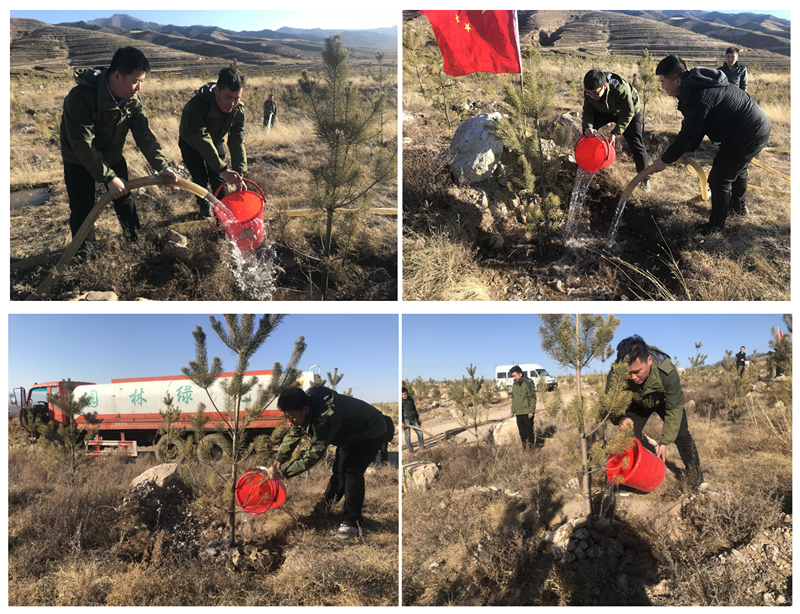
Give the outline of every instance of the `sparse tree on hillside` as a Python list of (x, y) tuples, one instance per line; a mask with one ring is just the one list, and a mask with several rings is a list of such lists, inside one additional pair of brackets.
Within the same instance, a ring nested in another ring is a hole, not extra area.
[(403, 67), (413, 70), (421, 94), (425, 99), (428, 95), (425, 88), (424, 82), (428, 75), (430, 68), (430, 64), (422, 52), (425, 40), (422, 31), (410, 27), (404, 26), (403, 31)]
[(602, 367), (601, 370), (601, 375), (603, 386), (605, 382), (605, 377), (604, 366), (605, 362), (614, 356), (615, 351), (610, 343), (601, 353), (598, 357), (600, 359)]
[(737, 416), (737, 412), (744, 405), (744, 395), (750, 390), (750, 382), (749, 378), (741, 377), (735, 363), (732, 350), (726, 350), (722, 362), (719, 382), (724, 392), (727, 412), (735, 421)]
[[(466, 370), (470, 378), (464, 377), (460, 381), (455, 381), (448, 387), (448, 396), (456, 405), (462, 414), (457, 421), (466, 428), (472, 430), (476, 438), (476, 445), (479, 445), (478, 427), (488, 419), (488, 408), (494, 395), (494, 388), (486, 382), (483, 377), (475, 378), (476, 367), (471, 364)], [(486, 408), (487, 412), (482, 412), (480, 408)]]
[(322, 141), (323, 161), (311, 167), (311, 181), (307, 196), (312, 206), (324, 214), (324, 228), (322, 232), (322, 251), (320, 264), (322, 276), (320, 287), (323, 300), (328, 297), (330, 274), (343, 267), (354, 244), (353, 238), (358, 234), (363, 224), (355, 220), (337, 240), (336, 251), (333, 244), (333, 222), (336, 209), (360, 207), (367, 208), (373, 189), (396, 176), (396, 147), (388, 146), (371, 152), (367, 146), (375, 141), (375, 124), (384, 105), (385, 96), (381, 95), (369, 103), (349, 78), (348, 52), (338, 34), (324, 39), (322, 77), (320, 82), (304, 71), (298, 83), (316, 134)]
[[(592, 420), (594, 416), (585, 405), (581, 389), (581, 373), (593, 359), (601, 354), (613, 338), (614, 333), (621, 321), (612, 314), (605, 318), (600, 315), (576, 315), (574, 318), (565, 314), (544, 314), (540, 316), (542, 324), (539, 328), (542, 349), (561, 365), (575, 370), (576, 386), (576, 394), (569, 408), (569, 419), (577, 427), (580, 439), (580, 457), (586, 516), (591, 517), (590, 461), (589, 438), (599, 427), (593, 425)], [(609, 393), (604, 393), (597, 405), (596, 410), (604, 413), (607, 419), (622, 412), (627, 407), (622, 382), (613, 382)]]
[[(48, 458), (73, 482), (80, 471), (88, 462), (84, 441), (93, 439), (99, 429), (91, 425), (97, 424), (96, 412), (87, 412), (91, 402), (89, 396), (85, 394), (76, 399), (74, 393), (75, 384), (70, 380), (65, 381), (66, 395), (63, 399), (57, 394), (47, 394), (47, 401), (59, 409), (63, 417), (63, 424), (59, 425), (52, 421), (39, 427), (40, 438), (39, 442)], [(77, 421), (80, 416), (85, 420), (81, 424)]]
[(182, 434), (183, 436), (184, 429), (178, 429), (176, 423), (180, 420), (181, 412), (180, 408), (174, 405), (174, 398), (167, 392), (163, 400), (165, 408), (158, 411), (162, 419), (157, 432), (159, 436), (155, 448), (155, 453), (158, 460), (163, 463), (168, 462), (179, 462), (184, 459), (185, 453)]
[[(772, 340), (769, 341), (769, 346), (774, 352), (770, 358), (771, 368), (773, 368), (776, 376), (782, 375), (786, 373), (791, 373), (792, 367), (792, 343), (790, 334), (782, 334), (780, 330), (773, 326), (771, 330)], [(784, 316), (784, 319), (790, 332), (791, 330), (791, 316)]]
[(639, 80), (636, 86), (642, 106), (642, 132), (644, 133), (646, 122), (646, 113), (648, 103), (658, 95), (659, 90), (658, 79), (655, 73), (655, 66), (652, 57), (647, 49), (643, 49), (641, 57), (636, 61), (639, 69)]
[[(228, 516), (228, 547), (234, 547), (236, 539), (236, 511), (235, 487), (240, 474), (240, 468), (257, 450), (257, 442), (250, 440), (246, 429), (285, 389), (295, 384), (300, 374), (297, 364), (306, 348), (305, 340), (302, 336), (295, 342), (294, 349), (285, 369), (278, 361), (274, 364), (269, 385), (258, 387), (258, 377), (245, 378), (245, 373), (254, 354), (281, 323), (284, 315), (263, 315), (257, 322), (253, 314), (242, 315), (225, 315), (225, 325), (210, 315), (211, 326), (223, 343), (237, 356), (238, 362), (232, 377), (219, 383), (224, 395), (224, 399), (215, 399), (209, 391), (223, 370), (221, 359), (216, 356), (209, 365), (207, 349), (206, 334), (199, 325), (193, 333), (196, 347), (196, 356), (182, 371), (194, 385), (205, 391), (210, 405), (217, 414), (222, 424), (214, 441), (224, 452), (223, 459), (230, 469), (227, 476), (217, 468), (216, 463), (209, 462), (224, 485), (227, 495), (223, 510)], [(210, 459), (209, 449), (211, 436), (205, 438), (199, 443), (198, 456)]]
[(702, 342), (695, 343), (696, 353), (696, 357), (688, 357), (691, 367), (690, 366), (691, 371), (695, 374), (703, 367), (705, 366), (705, 361), (709, 355), (705, 354), (701, 354), (700, 349), (703, 345)]
[(548, 191), (548, 174), (552, 173), (543, 151), (541, 132), (541, 121), (555, 109), (553, 94), (556, 88), (555, 82), (543, 76), (538, 69), (541, 62), (541, 54), (530, 47), (526, 52), (523, 71), (525, 87), (522, 91), (510, 84), (504, 87), (504, 100), (499, 106), (506, 116), (496, 123), (495, 135), (510, 149), (505, 166), (509, 189), (519, 200), (521, 214), (531, 237), (535, 234), (538, 240), (540, 257), (545, 238), (549, 241), (551, 235), (559, 227), (561, 219), (560, 199), (557, 194)]

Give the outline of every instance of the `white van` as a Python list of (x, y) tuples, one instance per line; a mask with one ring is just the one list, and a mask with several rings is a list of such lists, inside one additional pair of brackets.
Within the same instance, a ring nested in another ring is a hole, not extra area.
[[(557, 378), (551, 377), (548, 373), (541, 365), (527, 363), (518, 365), (524, 374), (532, 380), (538, 385), (538, 378), (543, 377), (546, 383), (549, 392), (558, 386)], [(509, 372), (514, 365), (503, 365), (495, 367), (495, 376), (497, 388), (505, 389), (510, 391), (514, 381), (512, 376)]]

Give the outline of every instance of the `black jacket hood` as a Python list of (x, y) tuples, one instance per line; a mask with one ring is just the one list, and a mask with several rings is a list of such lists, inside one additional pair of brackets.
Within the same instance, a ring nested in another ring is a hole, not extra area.
[(210, 101), (212, 90), (216, 83), (212, 82), (204, 85), (197, 91), (197, 94), (207, 101)]
[(696, 67), (691, 69), (688, 76), (681, 82), (680, 91), (681, 95), (687, 94), (693, 90), (698, 89), (706, 89), (718, 87), (726, 87), (729, 85), (727, 77), (722, 71), (705, 67)]
[(76, 71), (74, 75), (76, 82), (80, 85), (84, 85), (92, 87), (98, 87), (100, 76), (107, 69), (103, 68), (96, 68), (92, 69), (84, 69)]

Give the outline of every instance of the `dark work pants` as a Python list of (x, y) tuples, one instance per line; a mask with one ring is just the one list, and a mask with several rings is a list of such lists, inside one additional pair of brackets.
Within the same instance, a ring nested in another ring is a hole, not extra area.
[(708, 185), (711, 191), (711, 210), (710, 223), (716, 226), (723, 226), (730, 211), (740, 211), (745, 204), (745, 196), (748, 184), (748, 167), (751, 160), (767, 145), (769, 138), (769, 124), (766, 133), (762, 133), (748, 142), (731, 144), (722, 143), (712, 165), (708, 178)]
[[(207, 166), (201, 154), (190, 146), (187, 142), (179, 137), (179, 146), (184, 164), (189, 172), (193, 182), (202, 187), (208, 189), (210, 183), (210, 190), (212, 194), (224, 183), (222, 177)], [(207, 216), (211, 215), (210, 206), (206, 200), (198, 196), (196, 200), (201, 214)], [(227, 189), (223, 188), (217, 198), (221, 198), (227, 195)]]
[(523, 449), (534, 449), (534, 419), (528, 417), (528, 414), (516, 414), (516, 420), (522, 443)]
[[(643, 125), (641, 113), (636, 113), (626, 130), (622, 134), (629, 146), (631, 150), (637, 172), (638, 173), (649, 165), (649, 158), (645, 146), (643, 135)], [(613, 115), (596, 112), (593, 123), (595, 131), (609, 123), (616, 123), (619, 118)]]
[(737, 368), (740, 377), (743, 377), (745, 370), (745, 363), (740, 363), (742, 364), (737, 364)]
[[(689, 483), (699, 486), (703, 481), (703, 476), (701, 471), (699, 458), (694, 441), (689, 431), (685, 409), (682, 416), (678, 435), (674, 441), (687, 473)], [(663, 406), (653, 410), (648, 410), (642, 407), (635, 406), (634, 410), (628, 410), (624, 417), (629, 418), (634, 422), (634, 436), (642, 442), (642, 431), (651, 414), (655, 411), (664, 422), (666, 410)]]
[[(64, 162), (64, 174), (70, 209), (70, 216), (69, 223), (73, 238), (96, 204), (95, 193), (95, 180), (88, 171), (82, 166)], [(115, 210), (124, 234), (130, 239), (135, 241), (140, 224), (133, 197), (130, 193), (113, 201)], [(128, 168), (124, 158), (119, 163), (109, 166), (122, 181), (128, 181)], [(85, 241), (94, 243), (95, 239), (93, 227)]]
[(333, 468), (333, 472), (325, 491), (324, 496), (325, 501), (332, 504), (337, 502), (344, 497), (344, 508), (343, 523), (355, 527), (361, 522), (361, 514), (365, 493), (365, 485), (364, 474), (368, 466), (375, 458), (386, 438), (383, 436), (358, 442), (346, 449), (341, 446), (337, 446)]

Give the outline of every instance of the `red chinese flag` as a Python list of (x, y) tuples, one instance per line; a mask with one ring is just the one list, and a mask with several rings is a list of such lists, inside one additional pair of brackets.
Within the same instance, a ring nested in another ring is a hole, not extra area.
[(782, 339), (783, 337), (783, 335), (781, 330), (779, 327), (779, 338)]
[(516, 10), (426, 10), (420, 12), (428, 18), (431, 24), (443, 57), (444, 71), (454, 77), (462, 76), (477, 72), (502, 73), (521, 73), (521, 65)]

